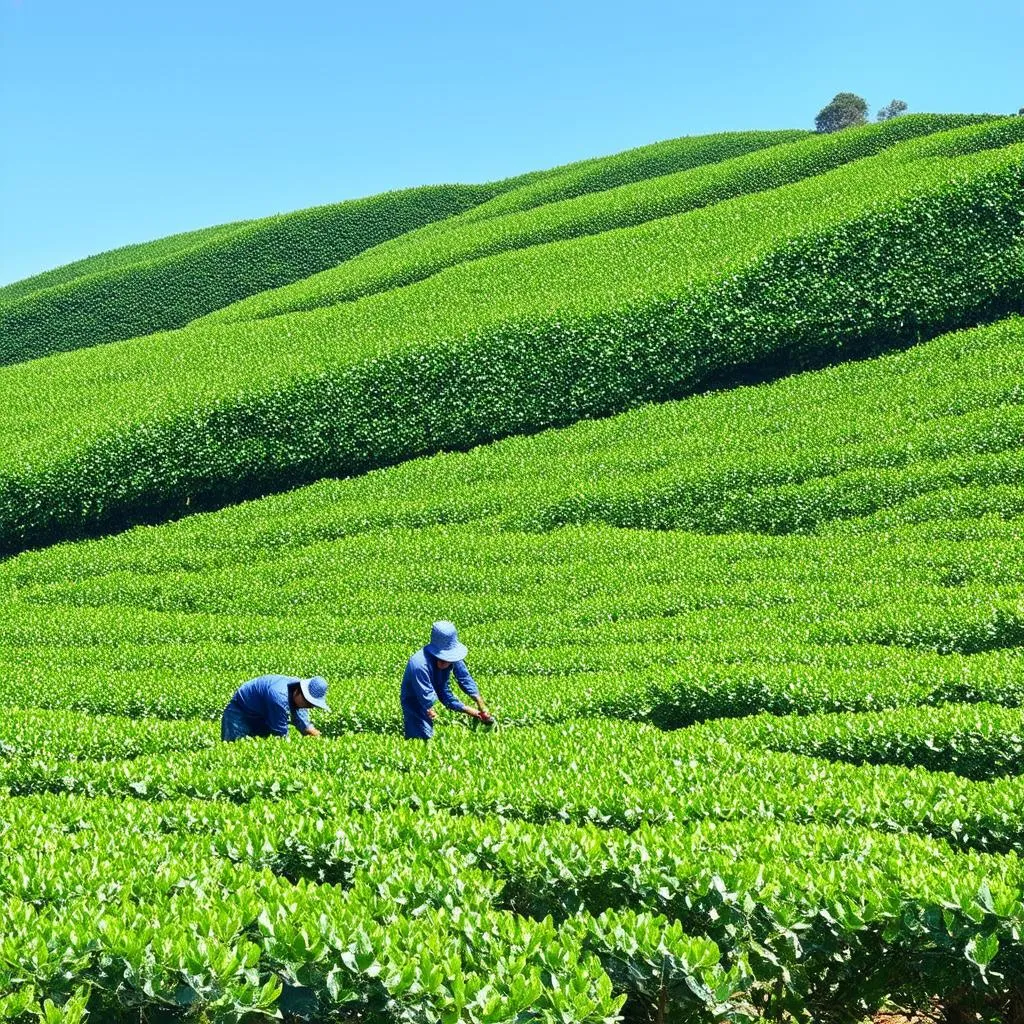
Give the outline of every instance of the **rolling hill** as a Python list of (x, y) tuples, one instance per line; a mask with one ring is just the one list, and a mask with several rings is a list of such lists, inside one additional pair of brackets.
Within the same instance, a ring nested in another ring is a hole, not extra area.
[(335, 266), (376, 245), (429, 223), (444, 220), (511, 192), (502, 209), (528, 208), (551, 197), (579, 194), (648, 175), (662, 174), (739, 154), (806, 134), (799, 131), (735, 133), (673, 140), (609, 158), (601, 158), (482, 185), (425, 186), (272, 217), (209, 228), (106, 253), (0, 288), (0, 364), (181, 327), (204, 314), (265, 290), (277, 288)]
[(202, 325), (31, 361), (0, 370), (0, 392), (11, 397), (0, 410), (0, 550), (7, 551), (224, 504), (331, 475), (347, 475), (442, 449), (457, 448), (686, 394), (732, 375), (805, 365), (911, 342), (1022, 309), (1020, 269), (1024, 221), (1019, 202), (1022, 142), (1019, 118), (916, 138), (809, 178), (629, 227), (509, 251), (455, 265), (414, 284), (320, 309), (240, 323)]
[[(1024, 118), (918, 116), (832, 135), (740, 133), (676, 140), (499, 184), (417, 190), (130, 247), (0, 291), (0, 316), (84, 309), (71, 352), (26, 344), (0, 377), (0, 697), (0, 1020), (250, 1024), (254, 1021), (483, 1024), (858, 1023), (913, 1009), (947, 1021), (1018, 1021), (1024, 1004), (1024, 202)], [(435, 619), (455, 620), (497, 729), (442, 710), (430, 744), (403, 741), (397, 681)], [(332, 713), (314, 712), (320, 739), (220, 743), (217, 719), (238, 683), (268, 671), (327, 677)], [(162, 307), (165, 329), (116, 340), (95, 325), (140, 322)], [(285, 236), (307, 247), (278, 284), (264, 282)], [(224, 261), (197, 305), (184, 297), (214, 250)], [(109, 282), (136, 283), (107, 309), (95, 303)]]

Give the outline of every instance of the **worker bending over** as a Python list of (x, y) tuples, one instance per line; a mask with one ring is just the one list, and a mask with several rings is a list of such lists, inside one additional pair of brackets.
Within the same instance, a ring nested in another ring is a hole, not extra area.
[(303, 678), (282, 675), (268, 674), (248, 681), (237, 689), (222, 715), (221, 738), (225, 741), (233, 741), (248, 736), (266, 737), (271, 736), (287, 738), (290, 722), (304, 736), (320, 737), (320, 733), (312, 724), (307, 710), (314, 707), (329, 711), (325, 698), (328, 683), (321, 677)]
[[(437, 714), (432, 705), (439, 699), (449, 710), (463, 713), (487, 724), (494, 722), (481, 697), (477, 686), (463, 661), (468, 651), (458, 640), (456, 628), (450, 621), (433, 622), (430, 642), (411, 656), (407, 664), (401, 685), (401, 700), (404, 722), (405, 739), (430, 739), (433, 735), (433, 724)], [(475, 702), (476, 708), (468, 707), (455, 697), (451, 688), (451, 678), (453, 674), (461, 690)]]

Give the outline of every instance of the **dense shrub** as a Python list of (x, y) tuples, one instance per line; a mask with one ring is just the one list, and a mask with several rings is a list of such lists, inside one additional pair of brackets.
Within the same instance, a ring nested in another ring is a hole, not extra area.
[[(9, 551), (50, 540), (231, 501), (331, 474), (348, 474), (444, 448), (462, 448), (508, 433), (528, 431), (687, 393), (726, 369), (783, 358), (793, 365), (910, 342), (1020, 306), (1022, 145), (953, 158), (908, 160), (898, 148), (792, 185), (632, 228), (507, 254), (456, 267), (419, 284), (329, 310), (136, 340), (7, 368), (0, 375), (0, 391), (13, 397), (0, 416), (9, 443), (0, 456), (0, 549)], [(109, 401), (111, 381), (119, 388), (119, 402)]]
[[(918, 115), (893, 125), (864, 127), (835, 138), (807, 137), (687, 170), (668, 173), (592, 194), (567, 198), (554, 195), (544, 207), (521, 210), (513, 204), (521, 189), (465, 213), (375, 247), (352, 261), (280, 289), (266, 291), (219, 310), (204, 319), (206, 323), (238, 321), (321, 307), (413, 283), (456, 264), (510, 250), (639, 224), (786, 184), (880, 152), (887, 147), (926, 134), (943, 133), (979, 120), (968, 116)], [(974, 132), (958, 135), (958, 145), (973, 150), (1024, 141), (1024, 128), (1014, 119), (990, 120)], [(542, 180), (532, 190), (544, 187), (548, 195), (560, 178)], [(941, 149), (946, 134), (935, 142)]]
[[(525, 1012), (579, 1022), (614, 1020), (625, 999), (631, 1017), (751, 1021), (785, 1012), (850, 1017), (895, 999), (915, 1006), (937, 996), (949, 1010), (1001, 1012), (1020, 993), (1021, 867), (1017, 857), (975, 853), (984, 836), (1001, 845), (1018, 785), (984, 786), (921, 771), (857, 768), (606, 724), (463, 740), (409, 752), (392, 740), (327, 744), (241, 744), (196, 754), (51, 770), (40, 761), (1, 767), (22, 794), (4, 809), (0, 915), (4, 945), (0, 998), (9, 1018), (33, 1011), (47, 1000), (121, 1021), (153, 1008), (175, 1020), (200, 1010), (212, 1021), (286, 1010), (322, 1019), (346, 1013), (380, 1024), (425, 1013), (480, 1023)], [(475, 781), (471, 795), (452, 790), (452, 773)], [(885, 832), (939, 832), (966, 852), (922, 835)]]
[(0, 305), (0, 363), (14, 363), (46, 355), (180, 327), (194, 319), (255, 292), (278, 287), (341, 262), (378, 243), (436, 219), (450, 216), (493, 195), (497, 186), (429, 186), (338, 204), (199, 233), (186, 244), (170, 240), (132, 248), (131, 260), (98, 260), (97, 267), (62, 283), (50, 285)]
[(1007, 709), (989, 704), (957, 705), (855, 714), (834, 714), (782, 717), (768, 715), (708, 724), (706, 733), (734, 743), (859, 763), (896, 764), (954, 773), (970, 779), (986, 780), (1020, 773), (1024, 748), (1024, 714), (1018, 709)]
[(231, 235), (254, 222), (250, 221), (239, 221), (173, 235), (150, 242), (127, 245), (73, 262), (0, 287), (0, 303), (6, 304), (36, 292), (68, 283), (77, 279), (109, 271), (128, 268), (136, 263), (167, 257), (187, 249)]

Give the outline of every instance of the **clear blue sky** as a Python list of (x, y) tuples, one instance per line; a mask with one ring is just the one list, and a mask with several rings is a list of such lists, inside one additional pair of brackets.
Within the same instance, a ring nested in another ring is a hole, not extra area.
[(1024, 104), (1024, 1), (866, 0), (857, 3), (669, 2), (665, 0), (518, 0), (514, 3), (302, 0), (0, 0), (0, 284), (97, 252), (186, 230), (425, 183), (488, 180), (682, 135), (746, 128), (811, 127), (815, 113), (839, 90), (860, 93), (874, 110), (896, 96), (914, 111), (1014, 112)]

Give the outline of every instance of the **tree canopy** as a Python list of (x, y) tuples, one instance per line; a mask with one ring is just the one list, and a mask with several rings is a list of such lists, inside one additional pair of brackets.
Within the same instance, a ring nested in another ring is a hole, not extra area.
[(908, 108), (907, 103), (900, 99), (892, 99), (890, 103), (880, 109), (877, 114), (877, 121), (882, 122), (897, 117), (904, 113)]
[(843, 92), (837, 94), (818, 114), (815, 119), (815, 129), (820, 133), (829, 133), (866, 123), (868, 106), (863, 98), (853, 93)]

